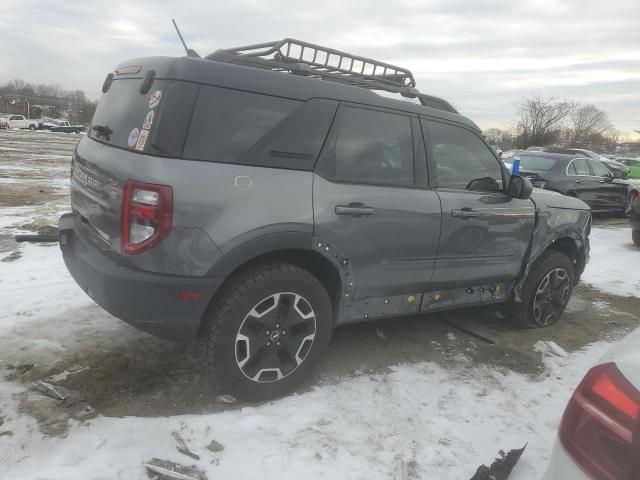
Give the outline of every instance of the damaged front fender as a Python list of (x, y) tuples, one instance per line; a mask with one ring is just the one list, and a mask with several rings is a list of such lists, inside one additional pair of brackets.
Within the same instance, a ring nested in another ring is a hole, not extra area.
[(577, 283), (589, 259), (589, 236), (591, 228), (591, 212), (589, 206), (577, 198), (569, 197), (553, 192), (536, 189), (532, 199), (536, 206), (536, 223), (528, 253), (524, 260), (522, 272), (514, 287), (513, 295), (516, 302), (521, 302), (521, 294), (523, 286), (534, 263), (547, 249), (552, 248), (570, 256), (575, 268)]

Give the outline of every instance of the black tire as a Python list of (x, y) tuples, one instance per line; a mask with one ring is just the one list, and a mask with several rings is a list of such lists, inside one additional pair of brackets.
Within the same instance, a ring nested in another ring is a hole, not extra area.
[(633, 230), (632, 233), (632, 239), (635, 245), (640, 246), (640, 230)]
[(36, 127), (34, 125), (30, 125), (29, 128), (29, 130), (34, 131), (36, 130)]
[[(571, 296), (575, 280), (575, 274), (572, 262), (565, 254), (552, 250), (547, 250), (536, 261), (531, 269), (522, 289), (522, 302), (511, 302), (508, 309), (511, 317), (520, 325), (531, 328), (537, 328), (551, 326), (559, 320)], [(544, 284), (545, 280), (547, 284), (546, 289)]]
[(305, 270), (293, 265), (284, 263), (267, 263), (251, 268), (232, 277), (205, 316), (205, 322), (199, 336), (199, 353), (205, 364), (209, 380), (223, 393), (232, 395), (240, 400), (259, 401), (277, 398), (289, 393), (308, 379), (327, 349), (333, 325), (331, 301), (325, 289), (315, 277)]

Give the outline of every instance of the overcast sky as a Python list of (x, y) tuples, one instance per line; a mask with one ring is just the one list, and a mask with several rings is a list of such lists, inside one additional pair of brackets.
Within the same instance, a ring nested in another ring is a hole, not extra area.
[(183, 55), (183, 50), (169, 20), (175, 16), (190, 47), (204, 55), (216, 49), (279, 39), (291, 36), (411, 68), (422, 91), (444, 97), (483, 128), (508, 126), (514, 119), (514, 102), (532, 92), (575, 99), (605, 109), (617, 128), (630, 136), (640, 125), (640, 0), (507, 0), (399, 0), (375, 1), (323, 0), (271, 1), (121, 0), (2, 0), (0, 7), (0, 82), (19, 77), (30, 82), (56, 82), (68, 89), (81, 89), (96, 98), (105, 75), (124, 59), (153, 55)]

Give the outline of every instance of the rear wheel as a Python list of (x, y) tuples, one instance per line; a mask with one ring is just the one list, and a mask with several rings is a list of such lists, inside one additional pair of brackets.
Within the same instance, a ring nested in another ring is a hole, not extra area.
[(199, 341), (201, 354), (205, 362), (209, 379), (225, 392), (243, 400), (257, 401), (275, 398), (289, 393), (306, 380), (319, 362), (327, 347), (333, 323), (331, 302), (325, 289), (314, 276), (297, 266), (281, 263), (261, 265), (232, 278), (207, 316)]
[(555, 324), (560, 318), (569, 300), (573, 290), (575, 275), (572, 262), (565, 254), (552, 250), (548, 250), (542, 254), (534, 264), (522, 289), (522, 302), (517, 303), (512, 302), (510, 306), (511, 315), (519, 324), (529, 327), (545, 327)]
[(635, 245), (636, 245), (640, 246), (640, 230), (633, 230), (632, 233), (632, 239)]
[(36, 126), (34, 125), (30, 125), (29, 128), (29, 130), (34, 131), (36, 130)]
[(632, 193), (629, 193), (625, 201), (623, 208), (620, 213), (620, 215), (626, 217), (630, 216), (632, 209), (632, 204), (636, 194), (635, 192), (630, 192)]

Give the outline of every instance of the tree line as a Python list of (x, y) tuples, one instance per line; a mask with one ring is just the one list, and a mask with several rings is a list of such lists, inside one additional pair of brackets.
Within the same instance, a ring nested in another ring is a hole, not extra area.
[(520, 100), (516, 105), (516, 122), (513, 127), (505, 130), (497, 128), (489, 128), (483, 133), (489, 142), (506, 150), (514, 148), (526, 148), (530, 146), (547, 146), (552, 145), (565, 147), (598, 149), (603, 152), (613, 152), (616, 146), (621, 140), (621, 136), (609, 119), (607, 113), (591, 104), (584, 104), (568, 99), (562, 99), (555, 97), (545, 97), (539, 94), (534, 94)]
[(24, 115), (30, 118), (50, 117), (55, 118), (65, 118), (74, 123), (86, 124), (90, 122), (95, 110), (97, 102), (88, 99), (83, 90), (66, 90), (60, 84), (52, 83), (32, 84), (21, 79), (14, 79), (0, 84), (0, 112)]

